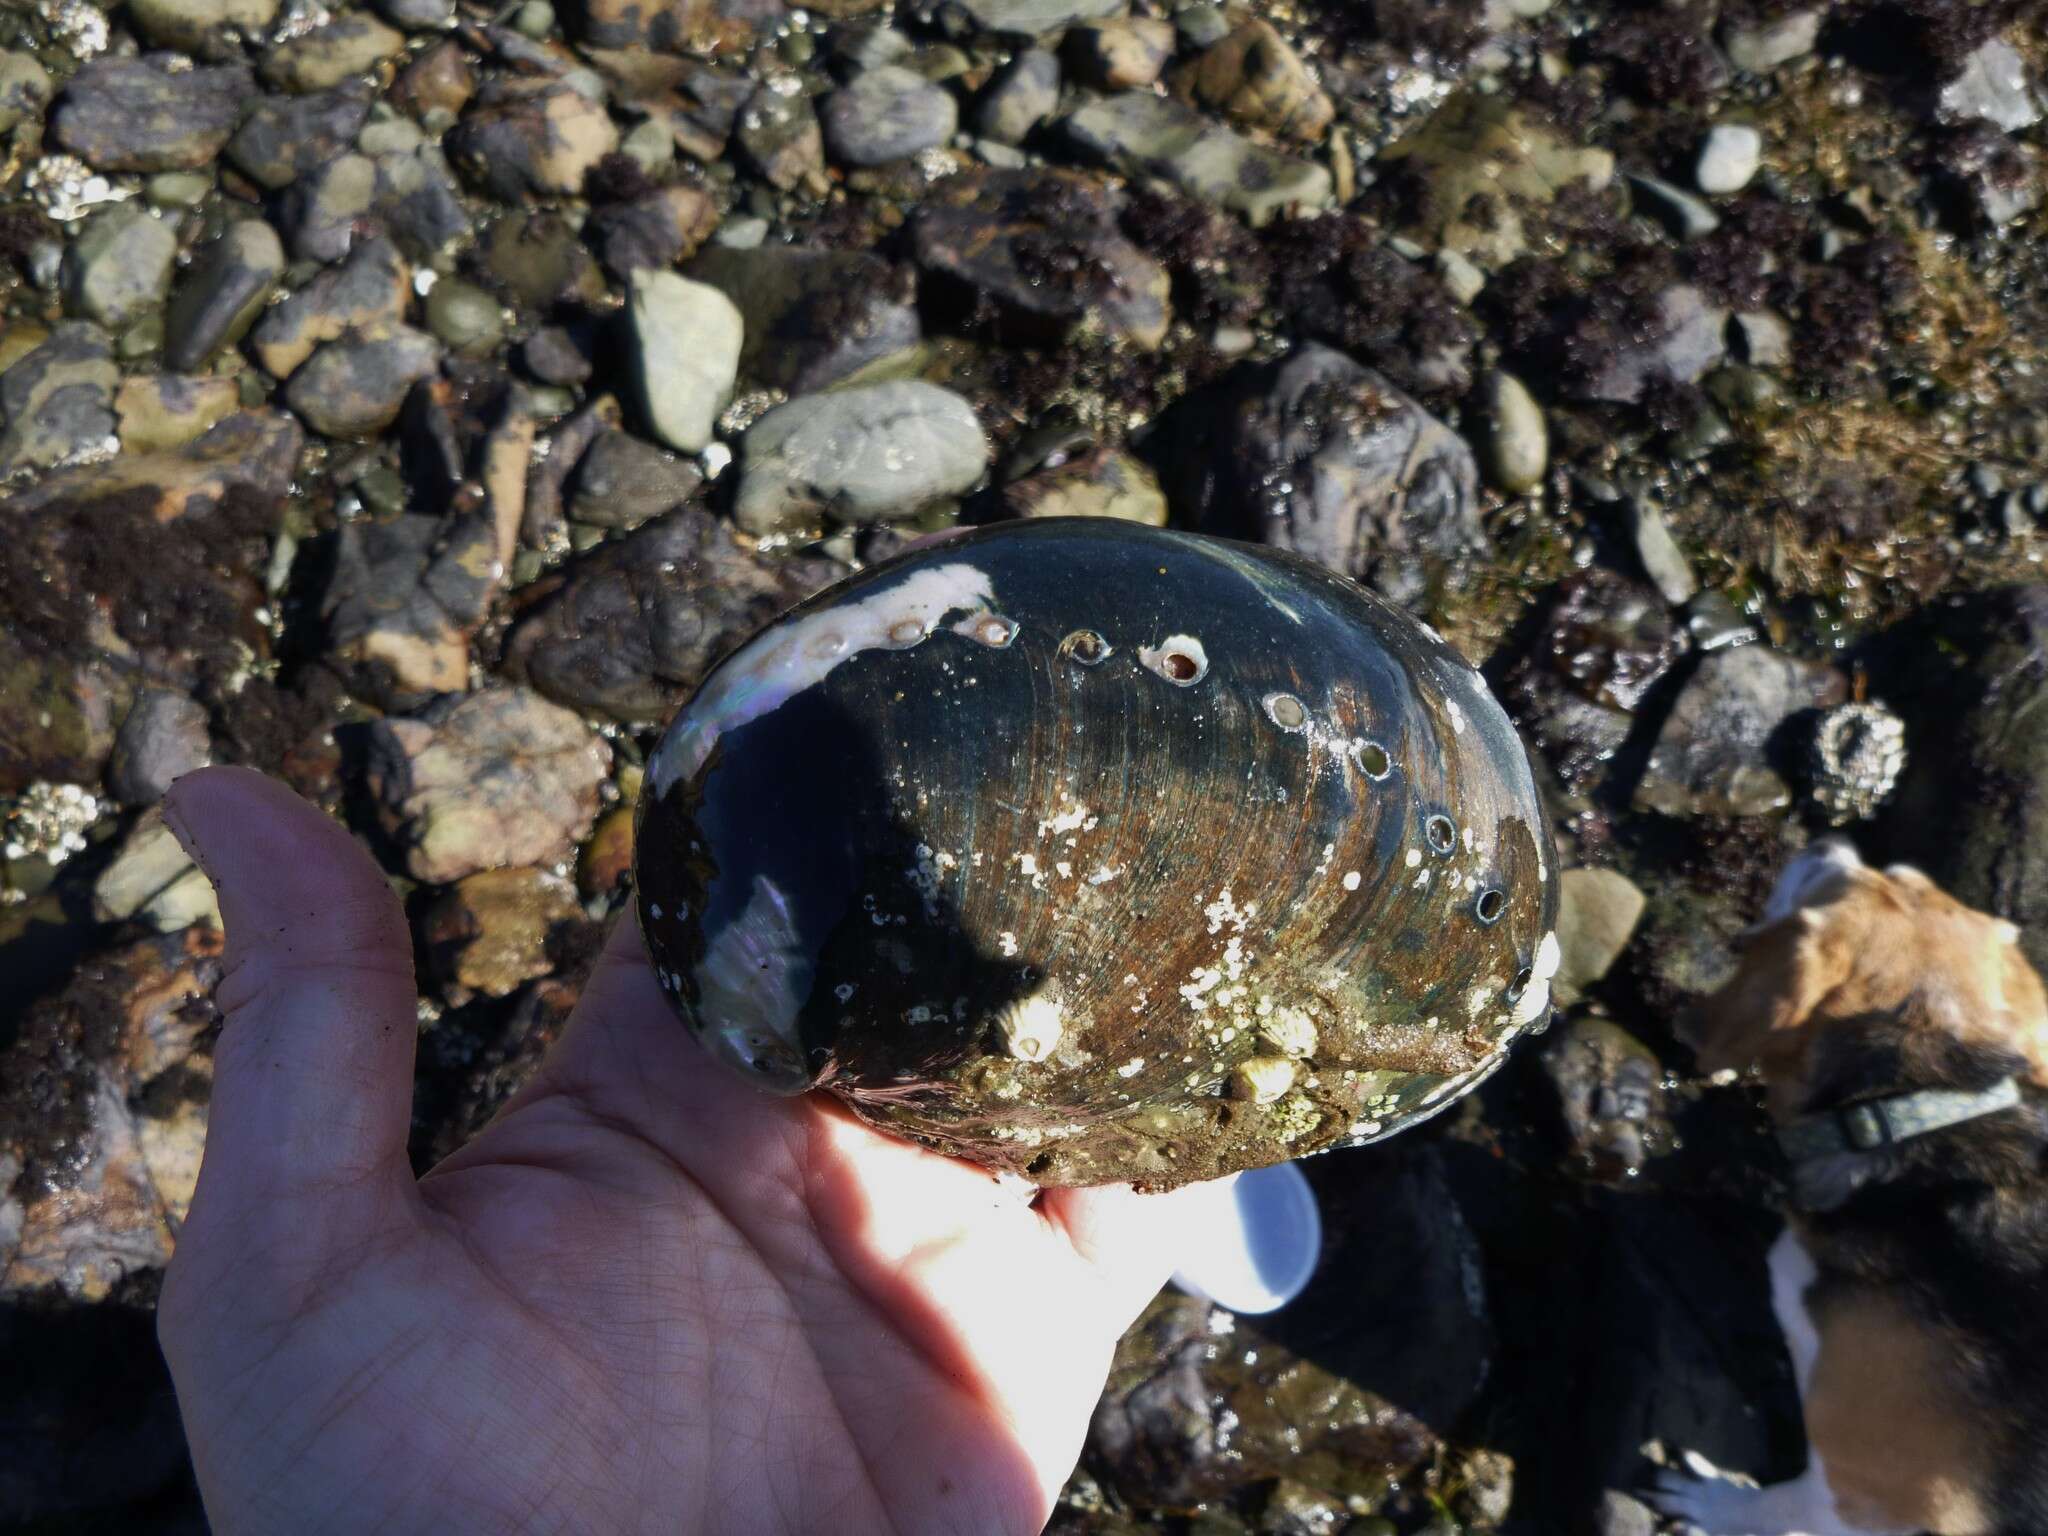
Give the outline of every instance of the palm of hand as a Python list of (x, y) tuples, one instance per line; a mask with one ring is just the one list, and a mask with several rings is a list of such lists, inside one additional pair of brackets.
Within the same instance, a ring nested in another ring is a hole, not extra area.
[[(210, 1141), (198, 1193), (165, 1287), (160, 1327), (216, 1529), (1035, 1531), (1073, 1460), (1117, 1334), (1163, 1279), (1167, 1202), (1116, 1191), (1055, 1192), (1028, 1206), (975, 1170), (884, 1136), (816, 1099), (766, 1101), (704, 1060), (666, 1008), (631, 930), (617, 934), (566, 1034), (533, 1083), (473, 1142), (416, 1183), (402, 1159), (414, 1005), (402, 920), (374, 868), (333, 825), (256, 776), (217, 771), (181, 784), (172, 819), (220, 887), (231, 943)], [(295, 918), (317, 889), (313, 923)]]

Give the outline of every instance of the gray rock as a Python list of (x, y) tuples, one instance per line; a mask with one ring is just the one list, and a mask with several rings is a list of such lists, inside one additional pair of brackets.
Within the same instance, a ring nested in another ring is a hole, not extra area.
[(1477, 467), (1464, 441), (1383, 377), (1333, 349), (1310, 343), (1273, 362), (1241, 364), (1212, 389), (1174, 405), (1146, 446), (1178, 514), (1202, 531), (1257, 540), (1305, 555), (1348, 576), (1407, 580), (1420, 556), (1449, 556), (1485, 545), (1477, 508)]
[(914, 270), (869, 253), (773, 244), (752, 250), (709, 247), (690, 264), (686, 275), (719, 289), (741, 310), (745, 329), (738, 373), (747, 383), (797, 396), (823, 389), (882, 359), (909, 353), (922, 339)]
[(292, 187), (288, 198), (289, 228), (293, 254), (303, 260), (335, 263), (348, 255), (363, 227), (374, 220), (373, 210), (379, 198), (377, 161), (357, 153), (339, 156)]
[(2033, 145), (2005, 135), (1988, 123), (1980, 122), (1946, 133), (1936, 147), (1932, 186), (1944, 215), (1966, 232), (1996, 231), (2042, 205), (2044, 178), (2041, 154)]
[(624, 432), (611, 429), (598, 437), (577, 464), (570, 513), (576, 521), (592, 526), (631, 531), (690, 500), (705, 482), (703, 472), (696, 464), (676, 458)]
[(124, 9), (131, 24), (144, 39), (152, 45), (211, 59), (231, 56), (239, 39), (261, 37), (276, 16), (280, 0), (129, 0)]
[(2017, 50), (2002, 38), (1988, 39), (1968, 57), (1959, 73), (1940, 87), (1937, 104), (1938, 115), (1948, 122), (1987, 121), (2009, 133), (2032, 126), (2042, 117), (2042, 101)]
[(1035, 171), (991, 171), (952, 178), (930, 195), (911, 217), (912, 250), (919, 265), (970, 307), (987, 305), (998, 333), (1007, 340), (1028, 345), (1057, 345), (1079, 331), (1124, 337), (1149, 350), (1163, 342), (1171, 317), (1169, 276), (1163, 267), (1122, 236), (1115, 222), (1120, 200), (1094, 178), (1050, 169)]
[(454, 0), (377, 0), (377, 9), (386, 21), (404, 30), (414, 32), (443, 30), (453, 25), (457, 14)]
[(1681, 283), (1660, 294), (1642, 326), (1616, 338), (1612, 352), (1593, 369), (1581, 391), (1588, 399), (1627, 403), (1637, 402), (1652, 378), (1682, 383), (1694, 382), (1725, 358), (1728, 311), (1711, 303), (1700, 289)]
[(259, 68), (264, 81), (276, 88), (295, 93), (309, 93), (329, 90), (356, 76), (366, 74), (384, 62), (402, 55), (406, 47), (403, 35), (371, 17), (359, 14), (344, 14), (321, 26), (289, 37), (273, 46), (263, 57)]
[(807, 184), (823, 185), (825, 166), (824, 138), (816, 109), (807, 94), (789, 87), (801, 85), (796, 77), (788, 76), (764, 82), (749, 98), (734, 124), (733, 143), (742, 165), (781, 191), (792, 191)]
[(1191, 49), (1207, 48), (1229, 34), (1231, 25), (1223, 6), (1199, 0), (1175, 12), (1173, 22), (1184, 44)]
[(563, 387), (573, 387), (588, 381), (594, 368), (585, 348), (567, 328), (550, 325), (537, 331), (521, 343), (520, 360), (529, 373), (540, 382)]
[(139, 58), (100, 57), (81, 66), (52, 111), (51, 130), (56, 142), (98, 170), (147, 172), (198, 169), (212, 161), (232, 134), (252, 93), (251, 73), (243, 66), (179, 69), (174, 55), (150, 55)]
[(440, 149), (429, 143), (413, 153), (385, 153), (377, 156), (371, 216), (405, 251), (420, 261), (431, 262), (470, 241), (474, 223)]
[(304, 95), (271, 95), (259, 100), (227, 145), (226, 157), (250, 179), (274, 192), (319, 169), (353, 147), (367, 119), (372, 99), (370, 92), (353, 82), (333, 90)]
[(951, 92), (902, 66), (886, 65), (866, 71), (826, 98), (819, 114), (826, 146), (834, 160), (857, 167), (887, 164), (948, 143), (958, 127), (958, 102)]
[(707, 194), (689, 186), (673, 185), (626, 202), (613, 204), (594, 213), (586, 226), (586, 235), (597, 242), (607, 269), (623, 282), (636, 270), (666, 268), (696, 252), (718, 221), (717, 203)]
[(1652, 176), (1631, 173), (1626, 179), (1638, 195), (1638, 207), (1664, 224), (1673, 235), (1684, 241), (1700, 238), (1719, 228), (1720, 219), (1704, 201), (1673, 184)]
[(1822, 9), (1816, 7), (1795, 10), (1769, 22), (1751, 23), (1728, 22), (1722, 30), (1721, 40), (1724, 51), (1735, 68), (1753, 74), (1764, 74), (1812, 52), (1818, 39), (1822, 18)]
[(253, 330), (252, 349), (261, 365), (275, 378), (286, 378), (299, 368), (321, 343), (337, 339), (350, 330), (367, 332), (387, 328), (403, 319), (410, 294), (410, 269), (392, 241), (372, 238), (360, 244), (342, 265), (322, 272), (265, 312)]
[(1067, 33), (1066, 48), (1079, 80), (1093, 89), (1110, 91), (1148, 87), (1155, 83), (1173, 54), (1177, 36), (1170, 23), (1150, 18), (1117, 17), (1079, 25)]
[(1779, 734), (1799, 714), (1839, 703), (1847, 695), (1844, 679), (1835, 670), (1753, 645), (1708, 654), (1680, 692), (1656, 740), (1633, 799), (1637, 808), (1670, 815), (1753, 816), (1787, 807), (1792, 793), (1773, 760), (1785, 750)]
[(139, 695), (119, 728), (106, 773), (107, 787), (122, 804), (139, 807), (157, 803), (178, 777), (211, 761), (211, 751), (207, 712), (198, 702), (184, 694), (152, 689)]
[(1021, 50), (984, 93), (975, 111), (976, 131), (985, 138), (1008, 145), (1020, 144), (1058, 108), (1061, 77), (1058, 57), (1046, 49)]
[(1563, 871), (1560, 877), (1559, 908), (1556, 931), (1561, 951), (1560, 967), (1552, 990), (1559, 1005), (1568, 1006), (1579, 999), (1587, 989), (1604, 978), (1625, 949), (1646, 906), (1646, 896), (1625, 875), (1610, 869), (1580, 868)]
[(1697, 579), (1656, 506), (1647, 497), (1631, 497), (1626, 509), (1631, 537), (1639, 560), (1645, 572), (1668, 603), (1678, 607), (1688, 601), (1700, 590)]
[(116, 418), (111, 404), (119, 376), (108, 340), (98, 326), (86, 321), (69, 321), (54, 327), (45, 341), (0, 374), (0, 474), (26, 467), (49, 469), (74, 460), (103, 454), (115, 445)]
[(1241, 213), (1256, 227), (1290, 209), (1317, 210), (1331, 200), (1333, 185), (1329, 170), (1318, 163), (1264, 149), (1175, 100), (1133, 90), (1080, 107), (1066, 119), (1065, 130), (1075, 149), (1127, 175), (1165, 178), (1192, 196)]
[(1580, 1161), (1590, 1173), (1616, 1183), (1639, 1173), (1653, 1152), (1668, 1149), (1673, 1137), (1663, 1082), (1666, 1070), (1656, 1054), (1617, 1023), (1597, 1016), (1578, 1019), (1543, 1049), (1542, 1064), (1558, 1093), (1565, 1128)]
[(92, 887), (94, 916), (103, 923), (139, 918), (161, 933), (179, 932), (198, 922), (217, 929), (223, 925), (212, 884), (179, 843), (156, 809), (141, 817)]
[(230, 225), (222, 234), (199, 249), (179, 279), (165, 317), (165, 360), (173, 370), (189, 373), (198, 371), (222, 350), (239, 342), (257, 320), (285, 269), (285, 254), (276, 232), (261, 219), (246, 219)]
[(428, 330), (454, 353), (465, 356), (482, 356), (494, 351), (504, 337), (505, 319), (502, 305), (494, 296), (471, 283), (445, 278), (437, 282), (426, 298), (425, 313)]
[(1060, 31), (1077, 21), (1096, 19), (1122, 14), (1127, 8), (1126, 0), (947, 0), (947, 11), (974, 30), (1003, 37), (1027, 40)]
[(1695, 182), (1700, 190), (1711, 195), (1733, 194), (1747, 186), (1761, 166), (1763, 139), (1759, 130), (1747, 124), (1721, 123), (1713, 126), (1703, 137), (1695, 163)]
[(441, 348), (430, 336), (402, 325), (394, 325), (372, 334), (350, 334), (322, 345), (292, 377), (284, 393), (287, 404), (316, 431), (331, 438), (370, 438), (388, 428), (395, 420), (412, 385), (436, 373)]
[(48, 73), (33, 55), (25, 52), (0, 52), (0, 134), (7, 133), (24, 120), (40, 118), (52, 92), (52, 82)]
[(1744, 361), (1757, 368), (1781, 369), (1790, 364), (1792, 355), (1792, 330), (1789, 322), (1776, 312), (1767, 310), (1741, 313), (1734, 317), (1735, 338)]
[(952, 392), (917, 380), (847, 388), (797, 399), (771, 410), (750, 428), (744, 440), (744, 469), (733, 513), (741, 529), (760, 534), (814, 525), (821, 517), (848, 524), (907, 517), (943, 498), (964, 493), (983, 477), (992, 449), (967, 401)]
[(1521, 495), (1541, 485), (1548, 465), (1548, 431), (1543, 411), (1521, 380), (1503, 370), (1495, 370), (1482, 383), (1478, 461), (1490, 483), (1508, 495)]
[(175, 226), (133, 204), (111, 206), (91, 216), (66, 253), (63, 271), (65, 304), (70, 313), (96, 321), (111, 330), (120, 331), (163, 305), (169, 291), (178, 245)]
[(574, 714), (523, 688), (493, 685), (471, 694), (441, 698), (414, 715), (381, 719), (370, 728), (365, 768), (368, 787), (385, 828), (403, 848), (406, 868), (418, 880), (445, 884), (486, 869), (558, 863), (568, 858), (595, 821), (611, 749)]
[(578, 194), (588, 171), (618, 146), (618, 133), (602, 101), (585, 94), (567, 79), (507, 79), (478, 97), (446, 139), (447, 156), (466, 179), (501, 202), (516, 204), (526, 198), (553, 198)]
[(740, 311), (720, 290), (666, 271), (639, 271), (631, 277), (628, 304), (637, 384), (646, 417), (657, 439), (682, 452), (699, 453), (714, 439), (717, 418), (732, 398), (744, 339), (744, 322)]
[(666, 718), (716, 661), (771, 618), (840, 574), (840, 568), (822, 560), (766, 558), (738, 545), (728, 524), (696, 508), (685, 508), (605, 545), (572, 565), (554, 590), (527, 609), (507, 642), (507, 671), (557, 702), (623, 723), (657, 722)]
[(408, 708), (443, 693), (461, 693), (469, 684), (470, 641), (484, 621), (501, 580), (495, 529), (487, 516), (444, 517), (410, 514), (387, 520), (346, 522), (336, 534), (334, 559), (320, 605), (325, 634), (325, 654), (357, 694), (384, 708)]

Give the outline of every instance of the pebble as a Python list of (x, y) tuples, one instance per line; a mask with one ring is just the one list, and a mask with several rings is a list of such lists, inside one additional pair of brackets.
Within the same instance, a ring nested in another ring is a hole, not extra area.
[(1335, 114), (1335, 105), (1302, 60), (1268, 21), (1256, 19), (1244, 23), (1204, 51), (1190, 73), (1190, 86), (1195, 99), (1250, 128), (1311, 144), (1323, 138)]
[(268, 223), (254, 218), (236, 221), (213, 240), (201, 246), (179, 278), (166, 314), (165, 360), (175, 371), (194, 372), (243, 338), (261, 315), (286, 267), (282, 242)]
[(1681, 690), (1655, 741), (1633, 798), (1636, 808), (1676, 816), (1752, 816), (1785, 809), (1792, 801), (1791, 789), (1771, 759), (1772, 740), (1788, 720), (1805, 710), (1830, 707), (1846, 697), (1845, 680), (1831, 668), (1783, 655), (1761, 645), (1747, 645), (1710, 653)]
[(1126, 0), (947, 0), (947, 10), (976, 32), (1029, 41), (1064, 29), (1078, 21), (1100, 19), (1120, 14), (1126, 9)]
[(1565, 870), (1560, 874), (1557, 932), (1562, 960), (1552, 988), (1558, 1004), (1568, 1007), (1605, 976), (1624, 951), (1648, 903), (1642, 891), (1623, 874), (1610, 869), (1582, 868)]
[(193, 441), (240, 408), (241, 396), (237, 381), (230, 377), (196, 377), (180, 374), (131, 374), (120, 381), (114, 403), (123, 453), (133, 454), (177, 447)]
[(1939, 89), (1937, 112), (1947, 122), (1987, 121), (2009, 134), (2020, 131), (2042, 120), (2042, 98), (2028, 74), (2025, 62), (2012, 44), (1996, 36), (1984, 42), (1967, 57), (1961, 70)]
[(151, 206), (167, 210), (184, 210), (198, 206), (213, 192), (214, 178), (210, 174), (194, 172), (166, 172), (150, 177), (144, 187), (144, 196)]
[(717, 419), (733, 396), (744, 337), (744, 323), (739, 309), (719, 289), (664, 271), (642, 270), (631, 275), (627, 305), (639, 398), (655, 437), (670, 447), (685, 453), (699, 453), (713, 441)]
[(1006, 70), (997, 77), (984, 94), (976, 110), (976, 129), (985, 138), (1009, 145), (1021, 145), (1058, 107), (1061, 73), (1057, 56), (1044, 49), (1020, 50)]
[(327, 91), (404, 53), (404, 35), (369, 16), (347, 15), (276, 44), (264, 55), (258, 70), (265, 82), (279, 89), (299, 94)]
[(500, 999), (555, 969), (548, 945), (555, 933), (584, 921), (574, 884), (548, 870), (526, 867), (488, 870), (467, 876), (439, 895), (424, 911), (420, 934), (430, 968), (445, 980), (451, 1002), (459, 1003), (474, 995)]
[(45, 469), (104, 450), (114, 439), (116, 422), (111, 403), (119, 375), (106, 334), (90, 321), (66, 321), (52, 328), (47, 338), (0, 374), (0, 474), (27, 467)]
[(589, 380), (593, 370), (592, 362), (584, 347), (572, 332), (561, 326), (549, 326), (534, 332), (521, 345), (521, 362), (533, 377), (545, 384), (572, 387)]
[(1080, 81), (1096, 89), (1113, 91), (1151, 86), (1173, 55), (1177, 35), (1170, 23), (1148, 18), (1117, 17), (1076, 27), (1068, 32), (1066, 45)]
[(581, 524), (630, 531), (690, 500), (704, 483), (704, 472), (693, 462), (677, 458), (620, 430), (601, 433), (576, 465), (570, 515)]
[(412, 386), (437, 371), (441, 348), (431, 337), (403, 325), (393, 325), (369, 334), (351, 333), (322, 345), (292, 377), (285, 391), (285, 402), (318, 433), (331, 438), (371, 439), (394, 423)]
[(1253, 226), (1264, 225), (1288, 210), (1313, 211), (1328, 205), (1333, 189), (1331, 173), (1322, 165), (1266, 149), (1213, 122), (1181, 103), (1143, 92), (1125, 92), (1087, 104), (1066, 118), (1065, 131), (1076, 150), (1128, 174), (1161, 174), (1190, 195), (1244, 215)]
[(1691, 241), (1712, 233), (1720, 226), (1720, 218), (1703, 200), (1672, 183), (1650, 176), (1631, 173), (1627, 178), (1630, 185), (1640, 196), (1642, 210), (1654, 216), (1682, 241)]
[(1763, 140), (1760, 131), (1746, 124), (1722, 123), (1711, 128), (1703, 138), (1695, 163), (1695, 182), (1701, 191), (1713, 195), (1726, 195), (1740, 191), (1749, 184), (1761, 165)]
[(157, 810), (142, 816), (93, 885), (93, 914), (100, 922), (120, 922), (138, 918), (160, 933), (174, 933), (200, 922), (217, 929), (222, 923), (212, 884), (187, 854)]
[(826, 147), (836, 161), (858, 167), (883, 165), (949, 143), (958, 127), (958, 102), (951, 92), (903, 66), (885, 65), (858, 74), (851, 83), (827, 97), (819, 113)]
[[(470, 641), (485, 620), (501, 576), (497, 533), (489, 517), (476, 514), (448, 516), (408, 513), (377, 521), (353, 520), (339, 528), (319, 608), (324, 625), (325, 660), (361, 696), (383, 708), (409, 708), (443, 693), (461, 693), (469, 684)], [(403, 500), (403, 485), (378, 489), (371, 475), (356, 483), (367, 504), (386, 501), (391, 489)]]
[[(376, 7), (382, 17), (393, 25), (407, 31), (416, 32), (443, 30), (453, 25), (456, 18), (455, 0), (376, 0)], [(512, 15), (515, 29), (525, 32), (521, 22), (525, 6)], [(550, 9), (547, 21), (552, 24), (553, 17)]]
[(178, 777), (212, 761), (206, 708), (185, 694), (152, 689), (137, 696), (117, 733), (106, 776), (107, 787), (122, 804), (140, 807), (158, 802)]
[(350, 330), (371, 331), (402, 320), (410, 297), (411, 269), (390, 241), (374, 238), (361, 244), (341, 266), (323, 271), (263, 314), (252, 335), (252, 350), (263, 368), (275, 378), (288, 378), (322, 342), (333, 340)]
[(213, 161), (232, 134), (252, 93), (252, 78), (244, 66), (174, 69), (169, 55), (131, 59), (102, 57), (85, 64), (72, 78), (51, 115), (52, 138), (96, 170), (148, 172), (200, 169)]
[(739, 375), (749, 386), (773, 389), (794, 397), (822, 389), (885, 360), (907, 357), (922, 339), (914, 270), (875, 254), (775, 243), (739, 252), (716, 244), (698, 256), (688, 274), (721, 290), (742, 311), (745, 337)]
[(492, 97), (470, 108), (446, 140), (448, 157), (467, 180), (500, 201), (515, 204), (529, 197), (556, 197), (578, 194), (590, 169), (618, 147), (618, 132), (604, 105), (568, 83), (554, 80), (516, 80), (503, 83)]
[(426, 328), (451, 351), (462, 356), (484, 356), (496, 350), (507, 329), (503, 307), (495, 297), (475, 285), (455, 279), (442, 278), (429, 293), (425, 305)]
[(354, 84), (301, 96), (269, 95), (258, 101), (227, 146), (226, 157), (246, 176), (268, 190), (279, 191), (352, 148), (368, 117), (372, 99), (369, 93)]
[(736, 121), (732, 142), (742, 162), (769, 184), (785, 192), (810, 184), (814, 189), (824, 187), (825, 154), (823, 133), (815, 107), (808, 96), (790, 87), (798, 83), (791, 77), (764, 82), (749, 98)]
[(1818, 40), (1822, 18), (1821, 8), (1798, 8), (1768, 22), (1744, 23), (1732, 20), (1725, 24), (1720, 38), (1726, 55), (1735, 68), (1758, 76), (1812, 53)]
[(1541, 485), (1548, 465), (1548, 431), (1543, 411), (1525, 385), (1512, 374), (1495, 369), (1482, 384), (1479, 465), (1491, 484), (1508, 495), (1521, 495)]
[(67, 310), (113, 330), (124, 329), (164, 303), (169, 291), (178, 245), (175, 225), (129, 203), (105, 209), (89, 218), (67, 252), (62, 277)]
[(123, 8), (131, 24), (146, 40), (156, 46), (210, 59), (230, 56), (239, 38), (259, 38), (270, 28), (279, 8), (279, 0), (128, 0)]
[(815, 525), (821, 518), (847, 523), (908, 517), (941, 498), (961, 494), (981, 480), (991, 458), (991, 448), (968, 401), (948, 390), (919, 380), (845, 388), (793, 400), (767, 413), (747, 431), (743, 447), (743, 471), (733, 513), (739, 526), (756, 535)]
[(1700, 589), (1697, 579), (1657, 508), (1646, 497), (1629, 498), (1626, 508), (1630, 531), (1639, 561), (1655, 586), (1668, 603), (1678, 607), (1690, 600)]
[(50, 97), (52, 84), (49, 74), (32, 54), (24, 52), (0, 51), (0, 135), (9, 132), (20, 122), (38, 118)]

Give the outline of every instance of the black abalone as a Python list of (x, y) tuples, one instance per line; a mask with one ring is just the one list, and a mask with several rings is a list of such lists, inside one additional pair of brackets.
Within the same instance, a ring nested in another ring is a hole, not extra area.
[(1044, 1184), (1178, 1183), (1389, 1135), (1439, 1110), (1498, 1063), (1510, 1039), (1543, 1014), (1556, 961), (1554, 876), (1526, 752), (1475, 670), (1432, 632), (1317, 564), (1252, 546), (1092, 519), (1007, 524), (919, 549), (813, 597), (768, 627), (718, 666), (672, 724), (648, 766), (637, 844), (638, 911), (662, 985), (704, 1044), (766, 1089), (831, 1088), (877, 1125)]

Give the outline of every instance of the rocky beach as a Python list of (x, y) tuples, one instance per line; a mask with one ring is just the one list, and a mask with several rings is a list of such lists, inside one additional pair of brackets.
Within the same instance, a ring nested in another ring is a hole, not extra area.
[(1424, 619), (1481, 671), (1529, 743), (1563, 876), (1555, 1020), (1453, 1112), (1390, 1143), (1306, 1160), (1329, 1230), (1310, 1291), (1279, 1314), (1243, 1319), (1168, 1290), (1126, 1335), (1051, 1530), (1073, 1536), (1655, 1535), (1634, 1490), (1684, 1449), (1771, 1481), (1802, 1465), (1801, 1421), (1763, 1267), (1785, 1201), (1784, 1168), (1746, 1089), (1700, 1078), (1675, 1026), (1721, 979), (1783, 861), (1829, 829), (2015, 921), (2036, 965), (2048, 964), (2048, 302), (2048, 10), (2031, 0), (763, 0), (0, 0), (0, 1530), (205, 1531), (151, 1314), (204, 1146), (222, 943), (211, 889), (160, 815), (168, 785), (209, 762), (274, 773), (360, 835), (407, 903), (422, 990), (412, 1154), (423, 1169), (456, 1148), (528, 1078), (563, 1024), (631, 879), (633, 809), (659, 728), (717, 660), (796, 601), (937, 531), (1023, 518), (1102, 517), (1257, 541), (1311, 557)]

